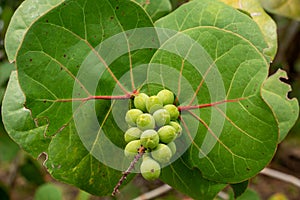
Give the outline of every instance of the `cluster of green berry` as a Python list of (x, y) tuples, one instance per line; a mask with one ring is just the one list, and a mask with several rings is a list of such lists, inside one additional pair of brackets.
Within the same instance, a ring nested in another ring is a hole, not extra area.
[(132, 158), (136, 155), (141, 147), (145, 148), (145, 153), (143, 156), (143, 160), (140, 166), (140, 170), (143, 177), (148, 180), (153, 180), (159, 177), (161, 168), (159, 164), (165, 164), (169, 162), (176, 151), (176, 147), (174, 140), (181, 135), (182, 128), (178, 122), (179, 112), (177, 108), (174, 104), (174, 95), (170, 90), (163, 89), (155, 95), (149, 97), (149, 96), (144, 93), (139, 93), (134, 99), (134, 109), (130, 109), (126, 114), (125, 119), (129, 126), (129, 128), (124, 135), (125, 141), (128, 143), (125, 148), (125, 156)]

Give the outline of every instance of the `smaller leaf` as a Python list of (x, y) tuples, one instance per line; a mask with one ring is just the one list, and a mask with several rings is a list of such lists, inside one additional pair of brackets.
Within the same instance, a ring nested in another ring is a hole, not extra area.
[(51, 200), (61, 200), (63, 199), (62, 195), (62, 191), (56, 186), (54, 184), (48, 183), (39, 187), (36, 192), (34, 198), (34, 200), (46, 200), (44, 199)]
[(11, 73), (15, 68), (14, 64), (11, 64), (7, 62), (5, 62), (0, 64), (0, 104), (1, 106), (2, 99), (6, 89), (8, 80), (9, 80), (9, 77)]
[(231, 184), (231, 186), (233, 190), (234, 193), (234, 197), (237, 198), (243, 194), (247, 189), (249, 182), (247, 179), (246, 181), (239, 183), (235, 184)]
[(300, 20), (300, 1), (298, 0), (271, 0), (273, 1), (267, 0), (260, 0), (260, 1), (264, 8), (270, 12), (287, 17), (298, 20)]
[(298, 118), (299, 112), (299, 106), (298, 102), (296, 98), (289, 99), (287, 95), (291, 90), (291, 86), (281, 81), (281, 79), (288, 79), (286, 72), (280, 69), (276, 73), (269, 77), (264, 83), (262, 90), (262, 97), (271, 108), (279, 124), (279, 143), (283, 140), (295, 123)]
[(138, 3), (143, 7), (150, 16), (151, 17), (153, 21), (156, 21), (158, 19), (171, 12), (172, 8), (172, 6), (169, 0), (134, 0)]
[(248, 199), (255, 200), (261, 200), (261, 199), (258, 193), (255, 191), (251, 189), (247, 189), (242, 195), (236, 198), (230, 197), (230, 200), (234, 200), (232, 199), (239, 200), (250, 200)]

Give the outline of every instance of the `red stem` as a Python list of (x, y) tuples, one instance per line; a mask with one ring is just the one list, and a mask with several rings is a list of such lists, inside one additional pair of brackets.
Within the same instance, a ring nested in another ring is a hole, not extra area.
[(234, 99), (224, 100), (216, 102), (204, 104), (197, 105), (185, 106), (178, 106), (178, 110), (181, 111), (185, 111), (194, 109), (198, 109), (202, 108), (209, 107), (225, 103), (231, 102), (235, 102), (246, 99), (244, 98), (237, 98), (239, 99)]
[(130, 94), (125, 94), (127, 95), (117, 96), (91, 96), (84, 98), (80, 98), (64, 99), (59, 99), (54, 101), (57, 102), (67, 102), (80, 101), (84, 101), (82, 102), (95, 99), (111, 100), (115, 100), (130, 99), (132, 95)]

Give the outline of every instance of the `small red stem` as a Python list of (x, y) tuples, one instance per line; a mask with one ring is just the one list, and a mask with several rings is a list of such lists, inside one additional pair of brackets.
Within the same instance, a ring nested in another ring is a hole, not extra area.
[(216, 102), (204, 104), (197, 105), (185, 106), (178, 106), (178, 110), (181, 111), (185, 111), (194, 109), (198, 109), (202, 108), (209, 107), (225, 103), (234, 102), (240, 101), (246, 99), (244, 98), (237, 98), (239, 99), (234, 99), (224, 100)]
[(117, 96), (91, 96), (84, 98), (80, 98), (64, 99), (59, 99), (54, 101), (57, 102), (67, 102), (80, 101), (84, 101), (82, 102), (95, 99), (111, 100), (115, 100), (130, 99), (132, 95), (130, 94), (125, 94), (127, 95)]

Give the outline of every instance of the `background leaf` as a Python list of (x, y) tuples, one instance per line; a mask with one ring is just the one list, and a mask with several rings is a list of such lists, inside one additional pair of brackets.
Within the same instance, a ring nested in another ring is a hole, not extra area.
[(273, 61), (277, 51), (277, 27), (275, 23), (271, 17), (265, 12), (260, 3), (259, 0), (222, 0), (223, 2), (236, 8), (239, 9), (243, 10), (249, 13), (252, 18), (258, 25), (264, 35), (265, 40), (269, 47), (269, 48), (265, 49), (265, 53), (268, 57), (269, 55)]
[(58, 187), (50, 183), (48, 183), (39, 187), (36, 192), (34, 198), (34, 200), (46, 200), (44, 199), (51, 200), (62, 200), (63, 197), (62, 192)]
[(172, 8), (172, 6), (169, 0), (134, 0), (138, 3), (145, 9), (152, 19), (154, 21), (156, 21), (158, 19), (171, 12)]
[(9, 61), (12, 62), (15, 60), (17, 52), (23, 40), (24, 36), (32, 24), (39, 18), (43, 15), (63, 2), (65, 0), (25, 0), (21, 5), (15, 12), (11, 20), (11, 22), (7, 30), (5, 40), (5, 47), (7, 56)]
[(298, 20), (300, 20), (300, 2), (297, 0), (275, 0), (271, 1), (265, 0), (260, 0), (260, 1), (264, 8), (270, 12), (280, 15), (281, 15)]
[(288, 94), (291, 90), (291, 86), (287, 84), (281, 81), (288, 78), (286, 72), (280, 69), (276, 73), (269, 77), (264, 83), (262, 90), (262, 95), (264, 99), (269, 105), (273, 111), (276, 118), (279, 124), (279, 143), (285, 138), (289, 131), (294, 125), (298, 118), (299, 114), (299, 106), (298, 102), (296, 98), (290, 99), (288, 98)]

